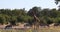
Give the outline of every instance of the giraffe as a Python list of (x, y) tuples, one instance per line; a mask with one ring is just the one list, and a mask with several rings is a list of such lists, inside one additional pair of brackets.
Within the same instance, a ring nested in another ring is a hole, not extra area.
[(36, 16), (34, 12), (33, 11), (33, 16), (35, 21), (34, 25), (34, 29), (38, 29), (39, 27), (40, 22), (39, 24), (40, 20), (37, 16)]

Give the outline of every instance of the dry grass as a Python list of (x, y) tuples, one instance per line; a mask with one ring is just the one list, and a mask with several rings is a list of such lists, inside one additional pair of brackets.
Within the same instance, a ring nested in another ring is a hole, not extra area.
[(0, 32), (60, 32), (60, 27), (59, 26), (57, 27), (47, 27), (45, 28), (41, 27), (38, 29), (31, 29), (33, 28), (29, 29), (19, 30), (14, 29), (10, 29), (4, 30), (6, 29), (0, 29)]

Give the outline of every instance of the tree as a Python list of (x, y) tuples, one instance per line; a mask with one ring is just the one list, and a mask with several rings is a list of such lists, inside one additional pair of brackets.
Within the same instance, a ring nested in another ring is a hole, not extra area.
[(15, 9), (13, 10), (12, 11), (12, 15), (17, 16), (26, 15), (26, 11), (23, 9)]
[(50, 10), (48, 9), (44, 9), (40, 12), (40, 16), (50, 16)]
[(28, 11), (28, 15), (33, 16), (34, 16), (34, 14), (37, 16), (39, 16), (39, 11), (41, 10), (37, 9), (40, 7), (34, 7)]
[(55, 0), (55, 2), (57, 5), (60, 1), (60, 0)]
[(5, 16), (2, 14), (0, 14), (0, 24), (6, 24), (7, 22)]
[[(56, 5), (58, 5), (59, 4), (60, 0), (55, 0)], [(58, 11), (59, 10), (60, 12), (60, 5), (57, 7), (59, 7)]]

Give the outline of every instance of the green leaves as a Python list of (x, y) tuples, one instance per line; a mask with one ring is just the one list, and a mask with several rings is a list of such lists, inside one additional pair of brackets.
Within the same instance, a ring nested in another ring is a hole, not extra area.
[[(27, 23), (31, 24), (37, 21), (34, 19), (34, 14), (36, 18), (40, 18), (37, 20), (40, 20), (39, 24), (40, 23), (48, 24), (55, 23), (60, 23), (60, 11), (59, 11), (55, 9), (42, 9), (39, 7), (32, 7), (32, 9), (30, 9), (27, 13), (26, 10), (22, 9), (16, 9), (12, 10), (8, 9), (0, 9), (0, 24), (6, 24), (11, 23), (11, 24), (15, 23), (13, 24), (19, 23), (23, 23), (21, 22), (26, 23)], [(37, 22), (38, 24), (38, 21)]]

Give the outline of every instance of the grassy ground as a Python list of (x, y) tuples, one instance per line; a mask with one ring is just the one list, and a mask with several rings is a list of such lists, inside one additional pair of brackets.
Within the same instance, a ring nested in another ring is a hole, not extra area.
[(60, 27), (55, 27), (43, 28), (40, 27), (40, 28), (36, 30), (37, 29), (31, 29), (33, 28), (29, 29), (20, 30), (16, 29), (10, 29), (4, 30), (6, 29), (0, 29), (0, 32), (60, 32)]

